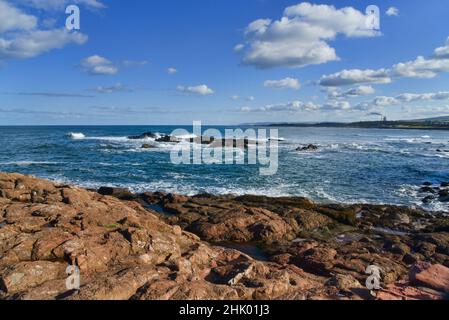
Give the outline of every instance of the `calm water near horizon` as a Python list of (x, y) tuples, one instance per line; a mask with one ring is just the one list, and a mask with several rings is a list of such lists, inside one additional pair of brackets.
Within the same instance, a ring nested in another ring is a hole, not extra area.
[[(304, 196), (320, 202), (392, 204), (423, 207), (427, 209), (449, 211), (449, 205), (437, 202), (426, 206), (422, 202), (423, 195), (418, 192), (423, 182), (437, 183), (449, 182), (449, 131), (328, 128), (279, 128), (279, 136), (286, 140), (279, 142), (279, 170), (275, 176), (259, 176), (259, 165), (173, 165), (170, 160), (171, 143), (157, 143), (157, 149), (141, 149), (142, 144), (153, 141), (126, 139), (130, 135), (136, 135), (149, 131), (168, 134), (178, 127), (170, 126), (56, 126), (52, 127), (0, 127), (0, 171), (30, 174), (60, 182), (71, 183), (85, 187), (97, 187), (106, 185), (126, 187), (134, 191), (165, 191), (191, 195), (200, 193), (225, 194), (251, 194), (273, 196)], [(318, 145), (318, 152), (296, 152), (296, 147), (310, 143)], [(192, 127), (182, 127), (190, 131)], [(222, 130), (229, 127), (216, 127)]]

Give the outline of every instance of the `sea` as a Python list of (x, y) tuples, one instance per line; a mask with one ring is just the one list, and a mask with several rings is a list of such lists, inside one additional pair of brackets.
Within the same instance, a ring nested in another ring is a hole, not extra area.
[[(322, 203), (352, 203), (389, 204), (423, 208), (427, 210), (449, 212), (449, 204), (436, 201), (425, 205), (422, 200), (426, 195), (419, 191), (425, 181), (437, 185), (449, 181), (449, 131), (340, 128), (316, 128), (284, 127), (278, 128), (278, 169), (276, 174), (271, 176), (260, 175), (260, 165), (236, 164), (173, 164), (170, 155), (175, 144), (164, 142), (158, 143), (152, 138), (132, 140), (127, 137), (147, 132), (169, 134), (176, 129), (185, 129), (192, 133), (192, 126), (6, 126), (0, 128), (0, 172), (16, 172), (48, 179), (56, 182), (90, 188), (105, 186), (125, 187), (135, 192), (158, 191), (191, 195), (206, 193), (220, 195), (229, 194), (242, 195), (247, 194), (277, 197), (284, 196), (303, 196)], [(315, 151), (297, 151), (298, 147), (314, 144), (319, 148)], [(146, 142), (157, 147), (150, 149), (141, 148)], [(223, 132), (232, 126), (220, 126), (215, 128)]]

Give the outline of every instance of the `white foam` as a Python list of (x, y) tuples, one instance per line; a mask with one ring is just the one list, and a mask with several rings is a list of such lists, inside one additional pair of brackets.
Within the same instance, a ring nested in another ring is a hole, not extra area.
[(84, 134), (82, 133), (76, 133), (70, 132), (68, 135), (71, 139), (76, 140), (81, 140), (86, 138)]

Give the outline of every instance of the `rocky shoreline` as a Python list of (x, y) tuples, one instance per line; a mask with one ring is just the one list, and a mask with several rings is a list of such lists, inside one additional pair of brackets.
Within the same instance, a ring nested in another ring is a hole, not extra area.
[[(0, 299), (64, 299), (75, 300), (128, 299), (145, 300), (240, 299), (249, 300), (278, 299), (293, 300), (428, 299), (449, 299), (449, 216), (401, 207), (378, 205), (321, 205), (304, 198), (272, 198), (256, 196), (224, 196), (200, 195), (192, 197), (159, 193), (133, 194), (124, 189), (102, 188), (97, 191), (62, 185), (24, 175), (0, 173)], [(72, 264), (80, 268), (81, 286), (80, 291), (69, 291), (66, 286), (66, 268)], [(381, 269), (381, 289), (372, 291), (365, 286), (368, 266), (375, 266)]]

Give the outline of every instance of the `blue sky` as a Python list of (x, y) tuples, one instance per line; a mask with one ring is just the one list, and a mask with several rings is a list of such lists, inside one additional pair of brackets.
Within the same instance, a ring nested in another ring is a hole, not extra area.
[[(442, 0), (362, 1), (330, 1), (310, 2), (275, 0), (154, 0), (150, 1), (132, 0), (0, 0), (0, 125), (36, 124), (188, 124), (198, 119), (207, 124), (231, 124), (272, 121), (344, 121), (378, 119), (382, 113), (392, 119), (406, 119), (449, 114), (449, 5)], [(65, 9), (71, 3), (80, 7), (81, 29), (77, 32), (65, 30)], [(365, 8), (372, 3), (380, 8), (380, 31), (366, 28)]]

